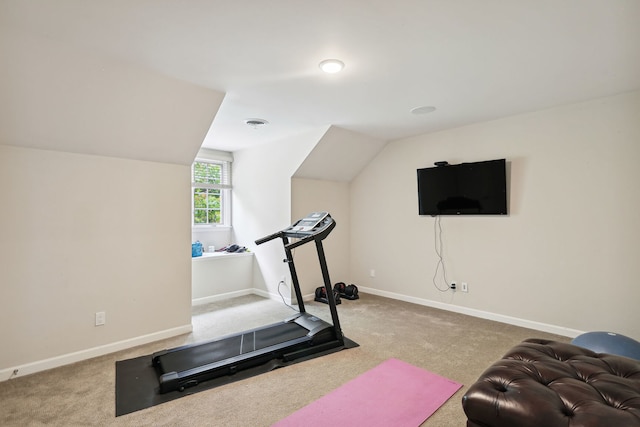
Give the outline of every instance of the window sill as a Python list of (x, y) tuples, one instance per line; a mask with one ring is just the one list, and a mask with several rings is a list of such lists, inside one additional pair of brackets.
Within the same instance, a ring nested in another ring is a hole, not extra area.
[(192, 230), (195, 231), (217, 231), (215, 230), (223, 231), (227, 231), (231, 229), (232, 229), (232, 227), (227, 225), (192, 225)]
[(196, 257), (192, 257), (192, 261), (198, 260), (209, 259), (220, 259), (234, 257), (240, 257), (253, 256), (253, 252), (232, 253), (222, 252), (203, 252), (202, 256)]

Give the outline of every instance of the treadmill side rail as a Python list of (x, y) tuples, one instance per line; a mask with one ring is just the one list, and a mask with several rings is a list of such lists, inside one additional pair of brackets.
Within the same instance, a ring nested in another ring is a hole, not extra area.
[(178, 372), (173, 371), (159, 375), (160, 393), (165, 393), (177, 390), (181, 391), (188, 387), (196, 385), (201, 382), (233, 374), (240, 371), (261, 365), (272, 360), (279, 359), (286, 361), (290, 361), (296, 358), (333, 348), (343, 345), (337, 340), (322, 343), (316, 348), (311, 337), (306, 336), (301, 338), (247, 353), (209, 364)]
[(179, 380), (179, 376), (177, 372), (171, 372), (163, 374), (159, 377), (160, 389), (160, 393), (165, 393), (169, 391), (176, 390), (180, 389)]
[[(316, 317), (306, 313), (298, 318), (294, 321), (301, 326), (309, 330), (307, 336), (312, 337), (320, 334), (320, 332), (328, 329), (332, 330), (334, 326)], [(313, 344), (319, 343), (317, 339)], [(333, 339), (335, 339), (335, 335), (334, 333)]]

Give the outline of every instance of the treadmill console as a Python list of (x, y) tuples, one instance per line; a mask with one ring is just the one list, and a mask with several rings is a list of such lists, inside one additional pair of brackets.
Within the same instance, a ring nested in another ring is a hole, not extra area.
[(313, 212), (306, 217), (298, 221), (289, 228), (289, 230), (294, 231), (310, 231), (316, 227), (320, 222), (328, 216), (328, 212)]
[(304, 218), (297, 221), (289, 227), (282, 231), (283, 235), (290, 238), (306, 239), (307, 238), (318, 237), (322, 239), (328, 234), (335, 225), (335, 221), (331, 217), (328, 212), (312, 212)]
[[(297, 221), (283, 230), (255, 241), (257, 245), (267, 242), (276, 238), (280, 238), (284, 239), (285, 248), (293, 248), (314, 240), (322, 240), (327, 237), (336, 225), (335, 221), (328, 212), (313, 212), (309, 214), (304, 218)], [(288, 238), (301, 239), (293, 244), (289, 242)]]

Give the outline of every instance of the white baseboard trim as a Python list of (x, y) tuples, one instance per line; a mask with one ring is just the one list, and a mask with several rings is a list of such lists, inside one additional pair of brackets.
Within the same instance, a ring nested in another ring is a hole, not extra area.
[[(241, 296), (253, 294), (261, 297), (280, 302), (283, 300), (283, 296), (260, 289), (254, 288), (242, 290), (200, 298), (192, 300), (192, 305), (195, 306), (228, 299)], [(294, 298), (288, 297), (284, 297), (285, 303), (289, 305), (296, 305), (297, 303)], [(303, 295), (303, 302), (313, 301), (315, 297), (314, 294)]]
[(254, 288), (250, 290), (253, 292), (251, 293), (265, 298), (276, 300), (275, 299), (280, 296), (278, 296), (270, 293), (264, 290)]
[[(0, 370), (0, 382), (19, 376), (31, 374), (115, 352), (156, 341), (192, 332), (192, 324), (182, 326), (104, 345), (26, 364)], [(458, 313), (517, 326), (555, 334), (573, 338), (585, 332), (584, 331), (503, 315), (445, 303), (360, 286), (359, 291), (361, 292)], [(244, 295), (255, 294), (265, 298), (282, 301), (282, 296), (253, 288), (192, 300), (193, 305), (199, 305)], [(307, 301), (313, 300), (314, 295), (305, 295), (302, 300)], [(291, 298), (284, 298), (288, 305), (292, 304)]]
[[(202, 305), (208, 303), (220, 301), (247, 295), (257, 295), (264, 298), (281, 302), (283, 297), (278, 294), (273, 294), (264, 290), (253, 288), (249, 288), (243, 290), (209, 296), (192, 300), (192, 306)], [(291, 306), (293, 300), (289, 297), (285, 297), (285, 302)]]
[(251, 288), (241, 290), (199, 298), (192, 299), (192, 306), (202, 305), (232, 298), (248, 295), (256, 293), (256, 289)]
[(290, 306), (297, 305), (297, 301), (289, 297), (284, 297), (280, 295), (267, 292), (267, 291), (256, 289), (252, 289), (252, 293), (259, 296), (282, 303), (284, 298), (284, 303)]
[(449, 311), (512, 325), (573, 338), (585, 332), (577, 330), (555, 325), (518, 318), (455, 305), (405, 295), (366, 287), (359, 287), (358, 290), (362, 292), (408, 302)]
[(88, 349), (66, 354), (5, 369), (0, 370), (0, 382), (8, 380), (15, 377), (27, 375), (97, 357), (122, 350), (164, 339), (192, 332), (192, 324), (182, 326), (157, 332)]

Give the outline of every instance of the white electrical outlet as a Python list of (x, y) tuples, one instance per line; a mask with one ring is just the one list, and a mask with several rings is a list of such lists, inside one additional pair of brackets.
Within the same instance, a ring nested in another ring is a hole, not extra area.
[(372, 269), (370, 271), (370, 277), (375, 277), (375, 271), (376, 270)]
[(106, 313), (104, 312), (96, 312), (95, 315), (95, 326), (98, 326), (105, 325), (106, 321)]
[(468, 293), (468, 284), (466, 282), (462, 282), (461, 285), (460, 289), (461, 291), (466, 293), (467, 291)]
[(281, 285), (288, 286), (286, 278), (287, 277), (283, 275), (283, 277), (282, 275), (279, 282), (279, 286)]

